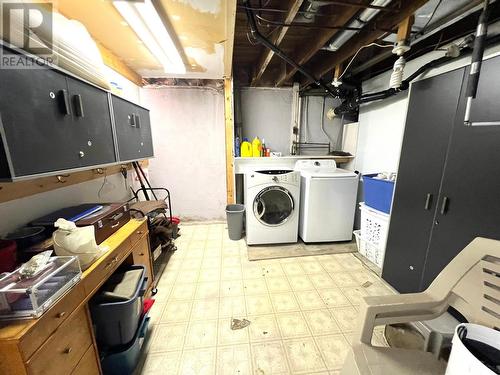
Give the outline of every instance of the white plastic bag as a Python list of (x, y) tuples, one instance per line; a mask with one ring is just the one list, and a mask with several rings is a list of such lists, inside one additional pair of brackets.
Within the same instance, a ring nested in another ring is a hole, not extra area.
[[(495, 349), (500, 350), (500, 332), (491, 328), (476, 324), (466, 323), (462, 323), (456, 327), (452, 342), (452, 347), (445, 375), (495, 375), (494, 371), (486, 366), (464, 343), (465, 338), (476, 341)], [(495, 362), (498, 363), (498, 358), (495, 358)]]
[(55, 222), (54, 226), (58, 228), (53, 234), (54, 249), (56, 254), (59, 256), (77, 256), (82, 270), (84, 270), (90, 266), (95, 260), (101, 256), (102, 252), (95, 240), (94, 226), (77, 227), (74, 222), (68, 221), (61, 218)]

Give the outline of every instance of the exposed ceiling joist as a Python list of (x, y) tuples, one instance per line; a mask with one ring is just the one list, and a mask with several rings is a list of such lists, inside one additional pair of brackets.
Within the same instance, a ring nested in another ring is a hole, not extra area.
[[(471, 14), (482, 9), (482, 7), (484, 0), (471, 0), (471, 1), (454, 11), (443, 17), (438, 21), (428, 26), (424, 34), (417, 35), (411, 40), (410, 44), (413, 48), (414, 44), (422, 42), (426, 39), (434, 35), (441, 30), (450, 26), (459, 19), (465, 18)], [(374, 66), (389, 58), (393, 55), (391, 50), (387, 50), (382, 51), (364, 62), (359, 64), (348, 72), (347, 76), (357, 76), (370, 69)], [(439, 38), (440, 41), (443, 38)]]
[[(252, 82), (252, 87), (258, 83), (272, 59), (274, 52), (269, 49), (264, 50), (259, 59)], [(287, 9), (289, 9), (284, 20), (285, 25), (292, 22), (301, 6), (304, 0), (289, 0)], [(284, 26), (279, 28), (279, 32), (274, 34), (275, 35), (271, 38), (271, 42), (278, 47), (285, 36), (289, 28), (288, 26)]]
[[(341, 30), (329, 29), (325, 29), (317, 33), (314, 38), (307, 43), (304, 43), (304, 48), (297, 51), (292, 58), (300, 65), (304, 64), (312, 58), (327, 42), (331, 40), (334, 35)], [(347, 6), (342, 8), (336, 20), (335, 25), (343, 26), (353, 17), (354, 17), (359, 10), (360, 9), (356, 7)], [(281, 77), (275, 82), (275, 86), (281, 86), (293, 76), (298, 71), (293, 68), (288, 70), (285, 74), (280, 75)], [(371, 2), (368, 0), (357, 1), (361, 4), (367, 4)]]
[[(385, 34), (381, 29), (392, 29), (409, 17), (413, 15), (420, 7), (430, 0), (401, 0), (401, 4), (398, 13), (388, 17), (384, 17), (378, 16), (367, 25), (366, 29), (371, 31), (361, 31), (337, 51), (315, 63), (311, 68), (313, 74), (318, 78), (322, 77), (333, 69), (337, 65), (342, 63), (355, 54), (360, 48), (377, 40)], [(301, 85), (306, 85), (312, 82), (306, 78), (301, 81)], [(377, 25), (377, 30), (372, 26)]]
[(414, 23), (414, 18), (413, 14), (402, 21), (398, 26), (397, 37), (397, 41), (409, 41), (410, 36), (411, 32), (411, 29)]

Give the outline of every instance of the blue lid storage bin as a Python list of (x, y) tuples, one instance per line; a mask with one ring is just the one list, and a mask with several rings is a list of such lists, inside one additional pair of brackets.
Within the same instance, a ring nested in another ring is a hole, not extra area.
[(146, 314), (142, 319), (135, 335), (130, 345), (108, 353), (101, 359), (101, 365), (104, 375), (131, 375), (134, 371), (139, 361), (143, 344), (148, 330), (149, 318)]
[(390, 213), (394, 188), (394, 181), (378, 179), (376, 178), (377, 174), (368, 174), (363, 176), (363, 187), (364, 201), (365, 205), (388, 214)]
[[(92, 320), (96, 330), (96, 339), (101, 349), (105, 348), (128, 344), (134, 339), (143, 311), (143, 297), (146, 290), (147, 280), (144, 266), (135, 265), (129, 267), (114, 274), (110, 278), (101, 288), (92, 299), (90, 306)], [(134, 280), (134, 286), (126, 286), (120, 285), (121, 280), (126, 281)], [(123, 293), (126, 297), (119, 295)]]

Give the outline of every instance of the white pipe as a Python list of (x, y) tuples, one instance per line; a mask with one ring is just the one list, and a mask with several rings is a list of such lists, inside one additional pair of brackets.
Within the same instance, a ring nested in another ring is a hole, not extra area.
[[(292, 87), (292, 114), (291, 118), (290, 149), (290, 154), (293, 154), (294, 148), (294, 141), (297, 141), (298, 137), (300, 133), (300, 108), (301, 102), (300, 104), (299, 89), (299, 83), (294, 83)], [(298, 127), (298, 131), (297, 136), (294, 132), (294, 127)]]
[[(336, 51), (343, 45), (352, 37), (360, 31), (350, 30), (344, 30), (334, 36), (334, 37), (324, 49), (332, 51)], [(358, 17), (347, 25), (347, 27), (360, 28), (364, 27), (367, 22), (368, 22), (376, 15), (380, 12), (380, 10), (369, 8), (367, 8), (360, 13)], [(379, 6), (383, 7), (389, 4), (392, 0), (373, 0), (370, 5)]]
[[(305, 98), (305, 107), (304, 111), (305, 113), (303, 126), (304, 140), (306, 143), (308, 140), (308, 134), (307, 136), (308, 128), (308, 116), (309, 110), (308, 112), (309, 102), (309, 98), (307, 95)], [(299, 140), (300, 142), (300, 139)]]

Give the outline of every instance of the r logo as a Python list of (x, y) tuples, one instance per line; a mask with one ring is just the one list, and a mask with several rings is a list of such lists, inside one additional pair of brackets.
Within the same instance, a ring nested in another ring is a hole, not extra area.
[[(14, 46), (28, 51), (40, 56), (52, 54), (52, 48), (53, 44), (52, 35), (52, 14), (53, 6), (51, 2), (24, 2), (0, 0), (2, 7), (2, 31), (3, 39), (7, 41)], [(43, 35), (43, 40), (44, 41), (38, 36)]]

